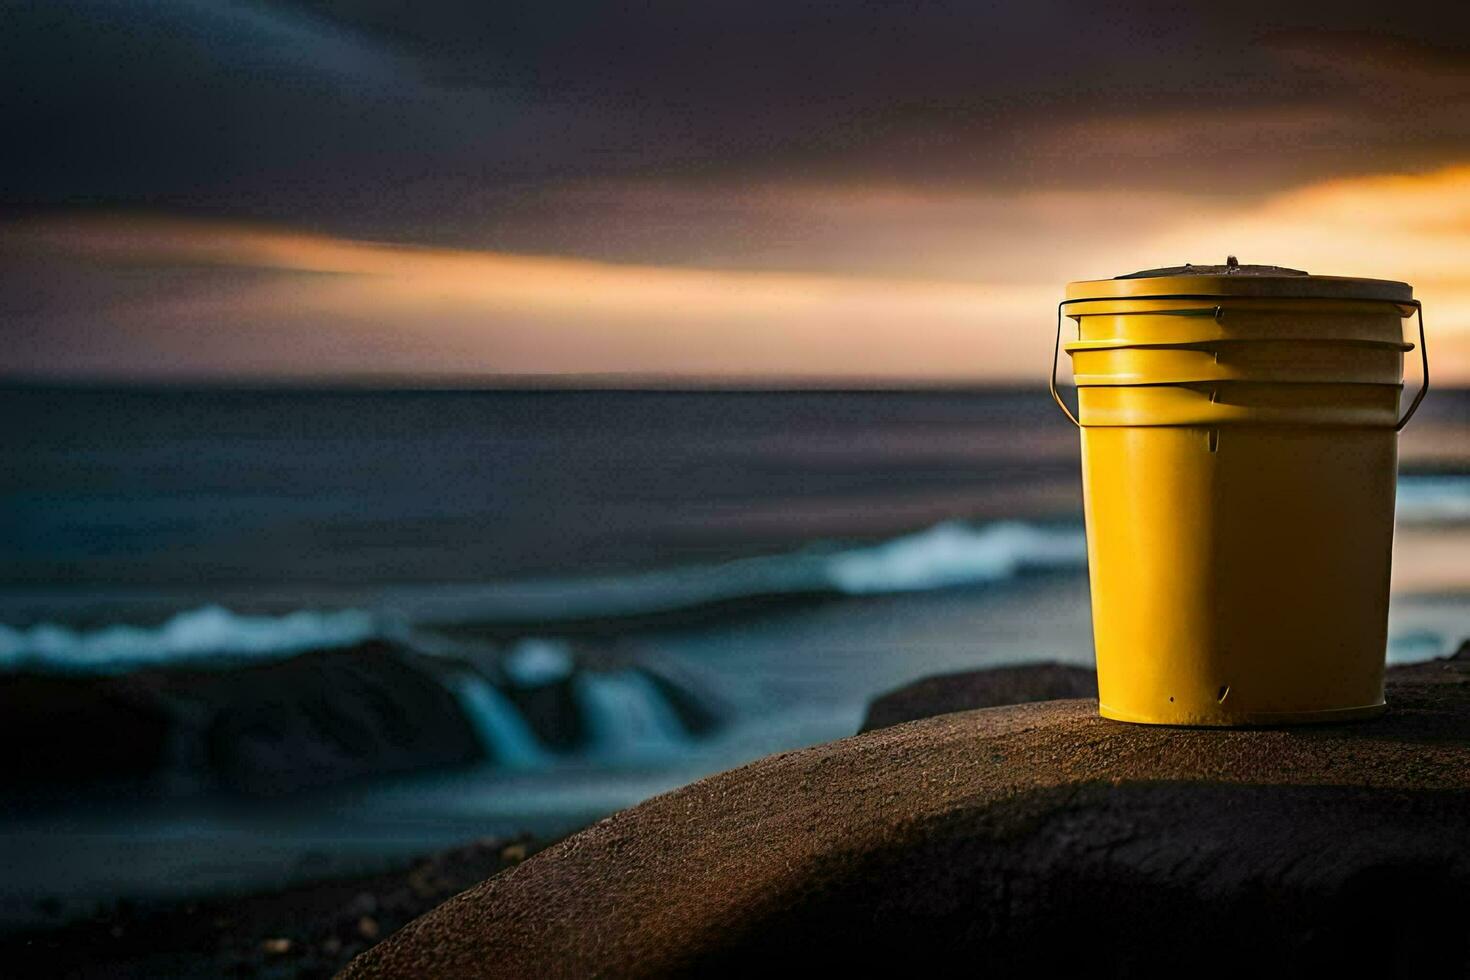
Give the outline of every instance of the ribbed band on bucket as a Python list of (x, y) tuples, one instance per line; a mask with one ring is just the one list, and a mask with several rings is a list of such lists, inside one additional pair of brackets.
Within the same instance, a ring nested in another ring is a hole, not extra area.
[(1284, 340), (1403, 343), (1403, 318), (1412, 315), (1414, 307), (1381, 301), (1272, 300), (1213, 298), (1206, 300), (1164, 302), (1143, 300), (1086, 301), (1064, 307), (1063, 313), (1077, 325), (1077, 340), (1126, 344), (1183, 344), (1208, 341)]
[(1383, 280), (1315, 276), (1274, 266), (1244, 266), (1234, 264), (1152, 270), (1114, 279), (1070, 283), (1063, 312), (1077, 324), (1078, 339), (1063, 345), (1072, 362), (1083, 426), (1268, 424), (1390, 427), (1396, 424), (1403, 376), (1403, 354), (1414, 347), (1403, 340), (1402, 318), (1413, 313), (1412, 290), (1407, 284)]
[(1223, 381), (1245, 381), (1291, 383), (1362, 383), (1397, 384), (1402, 380), (1404, 343), (1270, 340), (1240, 342), (1224, 340), (1165, 345), (1138, 345), (1109, 342), (1083, 341), (1068, 344), (1063, 348), (1072, 358), (1075, 385), (1082, 386), (1188, 383)]
[(1393, 428), (1397, 420), (1402, 384), (1278, 383), (1220, 382), (1214, 383), (1079, 387), (1079, 419), (1084, 427), (1273, 425)]

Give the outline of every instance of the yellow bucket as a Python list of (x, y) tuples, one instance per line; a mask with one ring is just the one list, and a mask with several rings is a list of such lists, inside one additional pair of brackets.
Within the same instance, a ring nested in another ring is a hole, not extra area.
[[(1429, 388), (1422, 313), (1407, 283), (1320, 276), (1267, 266), (1239, 266), (1233, 259), (1225, 266), (1164, 269), (1107, 280), (1070, 283), (1058, 311), (1058, 346), (1064, 318), (1076, 322), (1078, 339), (1066, 345), (1078, 384), (1078, 412), (1074, 415), (1057, 392), (1054, 353), (1051, 390), (1058, 404), (1081, 430), (1086, 527), (1101, 715), (1137, 723), (1223, 726), (1316, 722), (1369, 716), (1382, 710), (1398, 434)], [(1424, 380), (1407, 413), (1399, 418), (1404, 353), (1402, 318), (1417, 314)]]

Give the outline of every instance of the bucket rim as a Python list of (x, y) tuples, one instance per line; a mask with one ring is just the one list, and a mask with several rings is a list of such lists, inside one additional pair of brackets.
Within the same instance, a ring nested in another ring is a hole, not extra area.
[(1413, 287), (1406, 282), (1366, 278), (1309, 275), (1301, 276), (1272, 276), (1208, 274), (1072, 281), (1066, 285), (1067, 301), (1123, 299), (1159, 299), (1193, 297), (1281, 298), (1303, 300), (1376, 300), (1397, 303), (1413, 303)]

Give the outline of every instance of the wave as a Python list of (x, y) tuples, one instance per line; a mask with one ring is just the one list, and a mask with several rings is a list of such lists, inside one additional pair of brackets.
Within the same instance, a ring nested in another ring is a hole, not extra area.
[(1401, 523), (1415, 524), (1434, 523), (1456, 523), (1470, 521), (1470, 475), (1419, 475), (1400, 477), (1398, 484), (1396, 516)]
[(688, 750), (688, 732), (674, 707), (647, 675), (635, 669), (579, 674), (574, 681), (574, 691), (588, 726), (593, 751), (598, 758), (608, 761), (653, 761), (680, 756)]
[(0, 670), (45, 669), (97, 673), (121, 672), (152, 666), (226, 657), (233, 659), (276, 659), (311, 650), (352, 646), (380, 633), (378, 619), (370, 612), (353, 609), (330, 611), (298, 610), (282, 616), (245, 616), (214, 605), (177, 614), (157, 627), (117, 625), (87, 632), (48, 622), (22, 629), (0, 625)]
[(481, 676), (470, 672), (453, 677), (452, 685), (463, 711), (475, 729), (476, 735), (488, 757), (502, 768), (514, 770), (532, 770), (543, 767), (547, 761), (547, 754), (526, 720), (507, 696)]
[(1082, 531), (1045, 529), (1019, 523), (1004, 523), (976, 529), (954, 521), (873, 547), (835, 555), (827, 560), (825, 572), (833, 585), (846, 594), (866, 594), (924, 590), (1005, 580), (1027, 569), (1078, 566), (1086, 561), (1086, 544)]
[[(1031, 570), (1082, 568), (1087, 558), (1081, 524), (1038, 525), (1019, 521), (975, 525), (955, 520), (874, 544), (847, 547), (822, 542), (790, 553), (613, 576), (389, 588), (382, 591), (380, 605), (372, 609), (302, 610), (279, 616), (246, 616), (215, 606), (181, 612), (157, 626), (119, 625), (88, 631), (50, 622), (23, 628), (0, 625), (0, 672), (29, 669), (107, 674), (173, 663), (282, 658), (310, 650), (350, 646), (376, 637), (402, 641), (415, 630), (472, 625), (514, 627), (529, 632), (580, 621), (653, 616), (740, 600), (810, 595), (871, 595), (982, 585), (1005, 581)], [(1413, 475), (1399, 479), (1397, 518), (1407, 524), (1470, 522), (1470, 475)], [(529, 647), (506, 662), (507, 669), (531, 676), (566, 674), (568, 667), (555, 650)], [(432, 636), (416, 637), (421, 652), (435, 652)]]
[[(831, 594), (866, 595), (992, 583), (1034, 568), (1082, 567), (1086, 546), (1079, 526), (1051, 528), (1011, 522), (975, 526), (953, 521), (873, 545), (854, 547), (815, 546), (792, 553), (610, 577), (386, 589), (382, 606), (376, 609), (300, 610), (281, 616), (246, 616), (215, 606), (181, 612), (156, 627), (121, 625), (88, 631), (49, 622), (24, 628), (0, 625), (0, 670), (38, 669), (92, 673), (120, 672), (156, 665), (218, 659), (280, 658), (310, 650), (348, 646), (378, 637), (402, 640), (416, 627), (511, 624), (550, 626), (579, 620), (644, 616), (750, 598)], [(531, 674), (566, 672), (552, 651), (530, 648), (507, 666)]]
[(384, 608), (406, 621), (427, 627), (463, 624), (550, 625), (578, 621), (648, 616), (748, 599), (810, 595), (870, 595), (996, 583), (1030, 570), (1084, 567), (1086, 555), (1085, 539), (1080, 525), (1042, 526), (1009, 521), (977, 526), (950, 520), (924, 530), (870, 545), (843, 548), (821, 543), (796, 552), (616, 576), (386, 590)]

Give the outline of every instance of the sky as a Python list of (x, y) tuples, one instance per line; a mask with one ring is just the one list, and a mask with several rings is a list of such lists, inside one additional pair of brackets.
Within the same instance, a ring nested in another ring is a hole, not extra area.
[(1438, 3), (822, 3), (758, 0), (735, 4), (138, 1), (127, 3), (0, 3), (0, 324), (0, 373), (19, 376), (152, 378), (457, 377), (576, 375), (903, 380), (1037, 380), (1048, 367), (1055, 306), (1065, 282), (1239, 255), (1242, 261), (1409, 281), (1424, 302), (1437, 381), (1470, 383), (1470, 4)]

